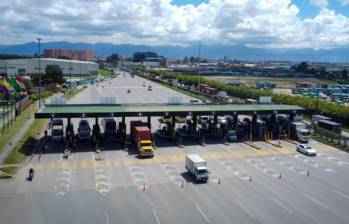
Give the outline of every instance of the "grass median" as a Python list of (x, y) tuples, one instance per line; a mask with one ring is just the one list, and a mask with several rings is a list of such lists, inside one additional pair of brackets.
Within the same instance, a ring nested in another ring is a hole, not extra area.
[(0, 141), (0, 152), (2, 152), (5, 146), (10, 143), (10, 142), (21, 128), (22, 128), (24, 123), (31, 117), (33, 116), (37, 109), (37, 105), (34, 103), (33, 103), (20, 114), (22, 115), (17, 116), (16, 120), (11, 124), (9, 129), (5, 130), (5, 132), (1, 134)]
[(64, 95), (64, 99), (65, 98), (68, 100), (72, 99), (72, 98), (84, 90), (86, 88), (77, 88), (73, 89), (71, 92), (69, 91)]
[[(4, 161), (4, 165), (11, 164), (19, 164), (23, 162), (27, 156), (31, 155), (32, 152), (35, 147), (40, 139), (40, 135), (47, 121), (48, 120), (42, 119), (38, 119), (40, 120), (35, 120), (28, 130), (25, 133), (20, 140), (14, 147), (10, 154), (6, 157)], [(17, 171), (17, 167), (8, 167), (2, 169), (7, 169), (7, 173), (12, 175)]]

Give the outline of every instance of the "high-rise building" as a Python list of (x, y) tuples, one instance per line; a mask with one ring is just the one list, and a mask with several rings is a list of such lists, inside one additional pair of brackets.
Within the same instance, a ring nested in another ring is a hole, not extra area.
[(95, 57), (95, 52), (89, 49), (85, 50), (75, 50), (73, 51), (69, 49), (44, 49), (44, 57), (47, 58), (63, 58), (67, 59), (86, 60), (93, 60)]

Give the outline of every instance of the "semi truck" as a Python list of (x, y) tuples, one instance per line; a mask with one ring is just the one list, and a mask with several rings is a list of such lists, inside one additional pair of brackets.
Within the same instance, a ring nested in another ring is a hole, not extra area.
[(153, 143), (151, 137), (151, 132), (149, 128), (142, 122), (140, 121), (132, 121), (131, 124), (131, 135), (133, 136), (134, 144), (135, 142), (140, 157), (153, 157), (154, 155), (154, 150)]
[(114, 118), (110, 117), (111, 118), (104, 118), (102, 121), (102, 125), (104, 132), (103, 136), (105, 140), (106, 139), (111, 139), (116, 138), (117, 132), (116, 122)]
[(292, 122), (290, 131), (291, 131), (290, 135), (291, 138), (297, 140), (301, 142), (307, 143), (309, 141), (311, 132), (310, 130), (305, 123), (301, 122)]
[(186, 155), (185, 163), (185, 167), (189, 173), (190, 173), (194, 176), (196, 181), (198, 181), (207, 182), (209, 178), (209, 172), (207, 168), (207, 161), (205, 160), (197, 154), (188, 154), (190, 155)]

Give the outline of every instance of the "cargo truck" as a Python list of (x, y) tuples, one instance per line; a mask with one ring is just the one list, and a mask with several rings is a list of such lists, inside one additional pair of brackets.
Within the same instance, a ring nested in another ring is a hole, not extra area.
[(301, 122), (292, 122), (291, 125), (291, 134), (290, 132), (291, 138), (292, 138), (301, 142), (307, 143), (309, 141), (311, 132), (310, 130), (305, 123)]
[(153, 144), (151, 138), (151, 133), (149, 128), (143, 123), (139, 121), (132, 121), (131, 124), (131, 135), (133, 136), (134, 144), (135, 142), (140, 157), (153, 157), (154, 155), (154, 149)]
[(190, 155), (186, 155), (185, 163), (185, 167), (189, 173), (190, 173), (194, 176), (196, 181), (198, 181), (207, 182), (209, 178), (209, 172), (207, 168), (207, 164), (206, 160), (205, 160), (198, 155), (196, 154), (188, 154)]

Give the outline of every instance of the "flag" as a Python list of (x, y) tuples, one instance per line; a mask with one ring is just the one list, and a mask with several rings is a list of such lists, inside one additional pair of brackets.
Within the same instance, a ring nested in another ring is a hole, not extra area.
[(25, 81), (22, 77), (18, 76), (16, 76), (16, 80), (21, 89), (24, 90), (26, 89), (25, 85)]
[(14, 91), (14, 90), (10, 84), (4, 79), (1, 79), (1, 85), (5, 87), (9, 93), (13, 93)]
[(8, 91), (8, 90), (2, 80), (1, 78), (0, 80), (0, 92), (2, 92), (7, 93)]
[(21, 89), (21, 88), (18, 84), (16, 80), (17, 79), (12, 78), (11, 79), (7, 79), (7, 82), (12, 86), (14, 90), (19, 92)]

